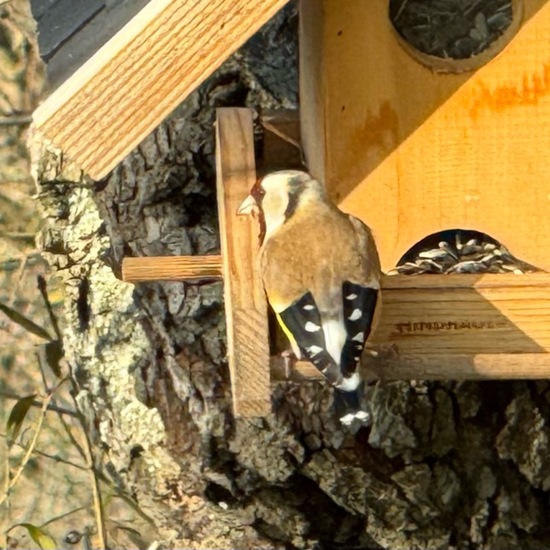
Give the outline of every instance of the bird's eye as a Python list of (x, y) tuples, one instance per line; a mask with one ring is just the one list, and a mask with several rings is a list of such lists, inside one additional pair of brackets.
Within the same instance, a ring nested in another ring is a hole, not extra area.
[(260, 204), (262, 199), (265, 194), (265, 190), (262, 186), (260, 182), (258, 181), (253, 187), (251, 191), (251, 194), (259, 205)]

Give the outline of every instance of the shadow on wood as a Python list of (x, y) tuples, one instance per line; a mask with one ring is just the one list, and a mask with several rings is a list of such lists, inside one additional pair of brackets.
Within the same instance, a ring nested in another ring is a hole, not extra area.
[(523, 18), (519, 30), (502, 52), (478, 69), (458, 74), (439, 74), (412, 58), (399, 41), (388, 17), (388, 0), (334, 2), (330, 0), (301, 0), (301, 97), (302, 135), (309, 171), (323, 180), (334, 199), (345, 210), (365, 221), (373, 230), (380, 252), (383, 269), (389, 271), (412, 245), (429, 234), (458, 227), (483, 232), (504, 243), (516, 257), (545, 270), (550, 270), (550, 226), (547, 152), (550, 148), (550, 63), (550, 41), (541, 38), (550, 35), (550, 4), (545, 0), (523, 0)]

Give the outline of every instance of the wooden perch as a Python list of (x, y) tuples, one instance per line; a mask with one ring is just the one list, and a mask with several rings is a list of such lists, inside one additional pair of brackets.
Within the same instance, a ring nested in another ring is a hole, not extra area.
[(56, 90), (35, 112), (33, 118), (37, 130), (59, 147), (78, 166), (96, 180), (102, 178), (153, 130), (166, 116), (231, 54), (250, 37), (285, 4), (286, 0), (151, 0), (134, 18), (71, 77)]
[(127, 257), (122, 260), (122, 279), (128, 283), (168, 281), (181, 281), (199, 279), (222, 278), (222, 259), (220, 255), (205, 256), (153, 257)]

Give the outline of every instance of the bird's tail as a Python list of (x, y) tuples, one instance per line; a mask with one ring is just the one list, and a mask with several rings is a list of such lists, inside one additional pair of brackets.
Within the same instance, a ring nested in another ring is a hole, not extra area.
[(361, 427), (370, 424), (370, 414), (367, 409), (362, 403), (364, 394), (364, 381), (351, 391), (346, 391), (336, 388), (334, 390), (334, 408), (338, 418), (343, 425), (348, 427), (353, 426)]

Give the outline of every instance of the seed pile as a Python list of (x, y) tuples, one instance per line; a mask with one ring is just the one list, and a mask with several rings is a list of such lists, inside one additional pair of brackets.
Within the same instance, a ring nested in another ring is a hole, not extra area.
[(444, 240), (440, 241), (436, 248), (425, 248), (410, 258), (406, 256), (403, 262), (388, 274), (404, 274), (409, 275), (430, 273), (435, 274), (468, 273), (527, 273), (537, 271), (534, 267), (517, 259), (509, 253), (506, 247), (481, 235), (477, 238), (465, 238), (461, 232), (456, 232), (452, 243)]
[(390, 17), (395, 28), (405, 40), (422, 52), (443, 58), (464, 59), (480, 53), (505, 32), (511, 23), (513, 14), (511, 0), (390, 0)]

